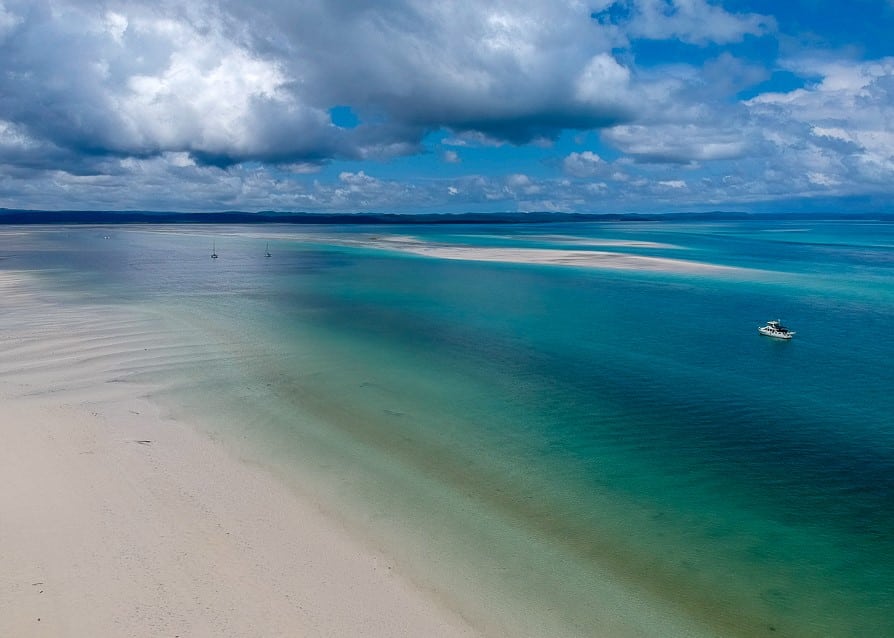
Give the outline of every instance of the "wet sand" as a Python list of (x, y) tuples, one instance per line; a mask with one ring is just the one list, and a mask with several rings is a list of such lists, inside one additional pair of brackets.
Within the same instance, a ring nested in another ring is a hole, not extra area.
[(0, 636), (472, 636), (480, 634), (433, 593), (418, 586), (390, 558), (328, 514), (312, 495), (297, 493), (259, 466), (242, 461), (223, 445), (184, 423), (174, 421), (148, 398), (156, 388), (135, 379), (140, 373), (162, 371), (200, 353), (199, 344), (161, 329), (158, 317), (136, 310), (96, 306), (46, 297), (24, 273), (0, 273), (4, 312), (0, 317), (0, 394), (3, 443), (0, 454)]

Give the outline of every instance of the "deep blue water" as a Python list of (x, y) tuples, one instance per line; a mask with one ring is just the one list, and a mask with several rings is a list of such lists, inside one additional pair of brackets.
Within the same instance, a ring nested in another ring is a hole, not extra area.
[[(536, 590), (578, 629), (589, 626), (587, 565), (597, 566), (726, 635), (894, 636), (894, 460), (894, 226), (889, 223), (805, 222), (637, 223), (381, 228), (48, 228), (2, 239), (1, 268), (37, 268), (55, 285), (106, 302), (168, 304), (211, 318), (252, 349), (253, 358), (195, 380), (194, 397), (218, 396), (215, 409), (263, 413), (252, 433), (298, 464), (313, 438), (294, 414), (310, 415), (351, 448), (352, 459), (333, 457), (320, 465), (329, 469), (350, 462), (369, 474), (352, 489), (396, 517), (426, 511), (421, 534), (444, 528), (528, 583), (506, 587)], [(377, 236), (410, 235), (422, 241), (481, 247), (572, 248), (664, 257), (738, 267), (727, 274), (626, 271), (428, 258), (375, 248)], [(482, 511), (497, 512), (506, 528), (522, 531), (567, 559), (545, 569), (516, 546), (501, 557), (499, 540), (474, 532)], [(438, 485), (469, 505), (429, 512), (392, 477), (359, 461), (364, 449), (422, 483)], [(756, 326), (778, 317), (798, 332), (790, 343), (761, 337)], [(457, 543), (432, 539), (447, 553)], [(221, 259), (208, 259), (212, 238)], [(268, 240), (273, 258), (262, 258)]]

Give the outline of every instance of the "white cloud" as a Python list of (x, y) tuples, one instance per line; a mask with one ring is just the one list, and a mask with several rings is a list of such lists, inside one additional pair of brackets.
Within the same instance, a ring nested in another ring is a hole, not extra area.
[(505, 179), (505, 191), (511, 199), (517, 199), (540, 194), (543, 189), (542, 185), (531, 179), (528, 175), (522, 174), (510, 174)]
[(840, 183), (839, 181), (825, 174), (816, 172), (810, 172), (806, 174), (808, 179), (812, 184), (823, 186), (834, 186)]
[(197, 165), (193, 159), (188, 153), (182, 152), (169, 152), (162, 155), (168, 163), (173, 166), (186, 167), (191, 167)]
[[(223, 165), (252, 160), (289, 164), (341, 159), (385, 158), (418, 152), (425, 132), (439, 127), (453, 132), (456, 140), (479, 144), (550, 142), (564, 129), (588, 129), (629, 120), (635, 112), (628, 94), (629, 70), (610, 55), (614, 47), (625, 42), (615, 26), (597, 24), (589, 14), (610, 4), (608, 0), (555, 2), (543, 0), (438, 3), (398, 0), (366, 6), (360, 11), (350, 0), (333, 0), (324, 3), (242, 2), (215, 0), (107, 3), (89, 0), (54, 0), (52, 7), (37, 2), (27, 21), (0, 3), (0, 35), (14, 28), (25, 32), (0, 61), (0, 93), (6, 96), (0, 117), (24, 125), (31, 135), (73, 150), (89, 149), (91, 154), (191, 152), (199, 161)], [(361, 120), (358, 127), (341, 128), (331, 125), (329, 108), (348, 104)]]
[(339, 174), (339, 180), (347, 185), (351, 188), (357, 190), (371, 186), (376, 186), (379, 182), (374, 178), (368, 175), (363, 171), (356, 172), (356, 173), (344, 171)]
[(590, 151), (584, 151), (582, 152), (574, 152), (568, 155), (563, 161), (563, 168), (566, 173), (580, 178), (591, 177), (602, 174), (608, 169), (608, 164), (597, 154)]
[(462, 147), (472, 147), (476, 146), (487, 147), (499, 147), (503, 146), (507, 143), (477, 131), (462, 131), (442, 140), (443, 145)]
[(741, 41), (745, 35), (761, 35), (775, 30), (776, 25), (773, 17), (752, 13), (729, 13), (720, 6), (710, 3), (705, 0), (630, 0), (632, 16), (627, 25), (630, 36), (648, 39), (661, 40), (677, 39), (693, 44), (704, 45), (712, 42), (721, 44)]
[(122, 45), (124, 44), (124, 36), (129, 24), (127, 17), (123, 14), (112, 11), (107, 11), (104, 16), (104, 20), (106, 31), (115, 43)]
[[(317, 2), (206, 0), (150, 3), (140, 0), (0, 0), (0, 160), (0, 204), (16, 206), (15, 193), (53, 207), (86, 206), (159, 208), (266, 208), (329, 210), (495, 207), (500, 209), (553, 207), (584, 211), (595, 202), (624, 209), (669, 203), (747, 202), (798, 196), (890, 193), (894, 177), (894, 58), (858, 61), (837, 52), (796, 51), (788, 40), (789, 58), (762, 63), (734, 57), (723, 45), (774, 32), (774, 20), (755, 13), (734, 13), (715, 0), (505, 0), (439, 3), (399, 0), (360, 5), (353, 0)], [(454, 174), (483, 165), (499, 174), (458, 177), (378, 179), (376, 162), (431, 150), (431, 134), (445, 137), (435, 149)], [(717, 54), (703, 63), (683, 63), (683, 56), (660, 65), (638, 66), (636, 39), (675, 39), (694, 45), (716, 44)], [(739, 100), (742, 90), (753, 91), (776, 67), (806, 81), (800, 89)], [(536, 168), (504, 161), (514, 145), (530, 145), (526, 152), (544, 159)], [(345, 105), (357, 116), (358, 126), (333, 126), (329, 109)]]
[(681, 163), (733, 159), (741, 156), (746, 152), (748, 145), (742, 130), (728, 128), (721, 122), (707, 122), (697, 124), (676, 125), (672, 124), (618, 126), (604, 132), (602, 137), (626, 153), (646, 161)]
[(601, 105), (623, 104), (628, 101), (630, 74), (629, 70), (618, 63), (612, 56), (602, 52), (590, 59), (576, 80), (575, 95), (578, 100), (586, 104)]
[(281, 165), (281, 168), (293, 174), (311, 174), (320, 172), (323, 168), (319, 163), (301, 162), (287, 164)]
[(195, 32), (183, 33), (166, 67), (151, 75), (135, 75), (130, 77), (125, 90), (117, 98), (117, 110), (134, 137), (134, 145), (143, 147), (186, 148), (213, 153), (244, 153), (251, 150), (258, 151), (257, 123), (253, 118), (260, 102), (275, 102), (277, 108), (296, 108), (280, 90), (286, 79), (276, 64), (255, 58), (247, 51), (222, 47), (217, 43), (210, 43)]
[[(790, 68), (821, 78), (812, 85), (785, 93), (769, 93), (755, 97), (746, 103), (753, 119), (761, 124), (764, 129), (778, 131), (764, 136), (784, 152), (788, 161), (815, 170), (811, 183), (824, 186), (835, 186), (850, 183), (857, 185), (864, 181), (876, 183), (881, 179), (894, 179), (894, 133), (890, 124), (894, 119), (894, 57), (879, 60), (859, 62), (798, 60), (789, 62)], [(816, 168), (821, 161), (821, 170)]]

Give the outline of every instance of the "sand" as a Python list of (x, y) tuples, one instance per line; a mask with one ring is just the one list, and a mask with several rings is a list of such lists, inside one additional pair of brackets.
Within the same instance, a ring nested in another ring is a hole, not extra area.
[(150, 398), (157, 387), (142, 380), (146, 372), (157, 374), (201, 352), (193, 336), (170, 334), (150, 312), (45, 296), (27, 273), (0, 273), (0, 393), (2, 445), (0, 449), (0, 636), (190, 636), (471, 636), (480, 634), (435, 594), (415, 584), (396, 562), (324, 511), (311, 495), (298, 493), (261, 467), (244, 462), (229, 449), (186, 423), (174, 421)]
[[(690, 260), (605, 251), (555, 248), (477, 247), (426, 242), (409, 236), (385, 236), (371, 239), (366, 246), (436, 258), (457, 260), (550, 265), (616, 270), (661, 272), (685, 274), (731, 274), (745, 270), (740, 268)], [(616, 244), (631, 247), (643, 247), (633, 242), (620, 242)]]

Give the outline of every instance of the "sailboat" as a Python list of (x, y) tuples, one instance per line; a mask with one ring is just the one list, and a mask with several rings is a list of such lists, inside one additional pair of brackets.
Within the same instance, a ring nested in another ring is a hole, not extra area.
[(213, 259), (217, 259), (218, 257), (217, 253), (216, 252), (216, 246), (214, 241), (213, 244), (213, 245), (211, 257)]
[(270, 252), (269, 251), (269, 242), (268, 242), (265, 249), (265, 256), (266, 258), (270, 258), (272, 256)]

